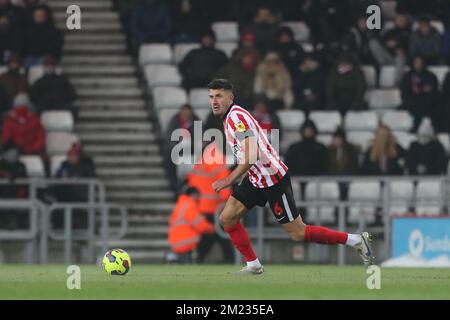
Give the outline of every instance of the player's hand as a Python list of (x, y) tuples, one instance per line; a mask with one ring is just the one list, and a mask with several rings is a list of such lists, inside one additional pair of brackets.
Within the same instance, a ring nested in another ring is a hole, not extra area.
[(218, 192), (230, 186), (231, 186), (231, 181), (230, 183), (229, 179), (225, 178), (226, 179), (220, 179), (216, 181), (212, 184), (212, 186), (215, 192)]

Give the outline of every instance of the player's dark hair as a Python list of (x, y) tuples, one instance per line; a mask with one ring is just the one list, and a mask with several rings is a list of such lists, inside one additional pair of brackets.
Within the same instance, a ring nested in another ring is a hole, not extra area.
[(231, 82), (229, 80), (225, 79), (213, 79), (207, 86), (208, 89), (222, 89), (230, 91), (233, 91), (233, 86)]
[(200, 196), (200, 193), (198, 189), (194, 187), (189, 187), (185, 188), (185, 189), (183, 193), (188, 196)]

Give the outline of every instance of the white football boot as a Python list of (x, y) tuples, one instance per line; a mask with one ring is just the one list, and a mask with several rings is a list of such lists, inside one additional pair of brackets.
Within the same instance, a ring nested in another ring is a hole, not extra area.
[(261, 264), (261, 266), (257, 268), (255, 267), (246, 266), (241, 269), (238, 273), (238, 274), (247, 275), (260, 275), (264, 273), (264, 268)]
[(374, 264), (375, 260), (375, 259), (372, 248), (371, 248), (370, 244), (372, 240), (371, 235), (367, 232), (364, 232), (360, 233), (362, 241), (357, 245), (355, 247), (358, 253), (361, 257), (363, 261), (366, 268)]

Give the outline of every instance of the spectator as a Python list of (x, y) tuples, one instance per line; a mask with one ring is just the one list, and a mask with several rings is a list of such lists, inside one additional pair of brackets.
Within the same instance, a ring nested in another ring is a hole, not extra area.
[(426, 63), (423, 57), (417, 56), (412, 60), (411, 70), (404, 75), (401, 86), (401, 90), (403, 107), (409, 111), (414, 116), (414, 126), (413, 130), (416, 131), (421, 121), (424, 117), (430, 117), (433, 122), (435, 127), (439, 127), (440, 117), (439, 99), (438, 90), (438, 81), (436, 76), (431, 72), (426, 69)]
[[(198, 207), (203, 216), (209, 223), (213, 224), (215, 219), (216, 211), (219, 205), (224, 204), (231, 194), (231, 190), (229, 188), (221, 190), (220, 192), (215, 192), (212, 186), (215, 181), (225, 178), (231, 173), (226, 165), (222, 147), (214, 143), (210, 143), (204, 148), (201, 163), (196, 164), (191, 172), (187, 176), (187, 183), (189, 187), (197, 188), (200, 193), (199, 203)], [(210, 234), (203, 234), (198, 247), (198, 263), (204, 263), (207, 256), (216, 241), (220, 245), (222, 252), (222, 263), (233, 263), (234, 259), (233, 247), (228, 239), (223, 239), (215, 232)]]
[(295, 143), (290, 146), (286, 154), (286, 160), (285, 162), (289, 169), (291, 176), (301, 175), (305, 176), (312, 175), (323, 175), (329, 172), (327, 148), (321, 143), (316, 140), (316, 137), (318, 132), (315, 123), (311, 120), (306, 120), (303, 124), (300, 130), (302, 138), (300, 142)]
[(239, 40), (238, 48), (233, 53), (233, 57), (239, 50), (243, 50), (250, 49), (257, 51), (259, 55), (260, 53), (256, 47), (256, 38), (252, 31), (248, 30), (243, 33), (240, 37), (240, 42)]
[(5, 73), (0, 75), (0, 85), (4, 90), (7, 96), (9, 102), (8, 107), (10, 107), (13, 100), (20, 92), (27, 92), (28, 88), (27, 81), (26, 77), (20, 72), (21, 66), (20, 56), (14, 54), (9, 58), (8, 63), (8, 71)]
[(21, 93), (16, 98), (13, 105), (13, 109), (6, 114), (3, 121), (2, 141), (6, 143), (11, 140), (15, 143), (22, 154), (43, 154), (45, 150), (45, 131), (37, 114), (32, 111), (26, 94)]
[(365, 78), (363, 72), (360, 70), (359, 65), (354, 57), (349, 54), (342, 54), (336, 61), (334, 66), (328, 75), (326, 87), (327, 105), (327, 109), (339, 110), (343, 116), (348, 110), (357, 110), (363, 108), (363, 99), (366, 86)]
[(274, 111), (287, 108), (288, 109), (292, 107), (293, 103), (292, 83), (291, 76), (277, 53), (273, 52), (269, 52), (265, 57), (258, 67), (255, 78), (254, 89), (255, 94), (259, 95), (263, 95), (267, 98), (269, 107)]
[[(27, 186), (25, 185), (16, 184), (14, 179), (27, 177), (26, 168), (23, 163), (19, 161), (19, 157), (20, 153), (12, 141), (3, 146), (2, 155), (0, 161), (0, 179), (7, 179), (10, 184), (0, 184), (0, 199), (16, 199), (25, 198), (27, 195)], [(27, 218), (28, 214), (27, 210), (24, 211), (0, 209), (0, 229), (12, 230), (20, 228), (26, 228), (28, 220)]]
[(153, 43), (168, 42), (171, 26), (171, 22), (169, 10), (165, 2), (160, 0), (140, 0), (131, 12), (130, 17), (130, 23), (129, 28), (132, 47), (133, 51), (136, 53), (142, 43)]
[(369, 44), (374, 57), (378, 65), (379, 66), (390, 65), (394, 65), (396, 69), (395, 83), (399, 85), (407, 59), (409, 45), (409, 41), (411, 33), (411, 27), (406, 14), (397, 14), (394, 21), (395, 27), (389, 30), (385, 33), (380, 41), (374, 39)]
[(231, 60), (224, 66), (217, 71), (215, 78), (223, 78), (227, 79), (234, 84), (235, 90), (234, 92), (235, 96), (235, 102), (238, 104), (248, 108), (253, 104), (254, 92), (254, 84), (256, 69), (261, 60), (256, 50), (248, 48), (246, 49), (242, 49), (237, 51)]
[[(3, 146), (2, 154), (0, 162), (0, 179), (7, 179), (13, 182), (17, 178), (26, 178), (27, 176), (26, 168), (23, 163), (19, 159), (20, 153), (16, 145), (11, 141), (10, 141)], [(23, 198), (26, 193), (26, 187), (20, 186), (16, 186), (0, 184), (0, 199), (8, 199)]]
[(442, 125), (443, 125), (442, 131), (449, 132), (450, 134), (450, 73), (449, 71), (445, 77), (442, 89), (442, 108), (444, 112), (443, 121)]
[(13, 25), (11, 21), (11, 17), (5, 14), (6, 15), (0, 15), (0, 65), (6, 64), (9, 58), (12, 53), (18, 53), (22, 51), (22, 35), (19, 28)]
[(362, 174), (373, 175), (402, 175), (403, 171), (404, 151), (402, 147), (398, 145), (389, 128), (383, 125), (377, 129), (374, 140), (372, 142), (370, 147), (365, 154), (362, 169)]
[(214, 232), (214, 225), (207, 221), (205, 217), (202, 216), (198, 205), (199, 203), (199, 191), (193, 187), (189, 187), (178, 197), (177, 202), (169, 220), (169, 224), (168, 241), (171, 247), (171, 251), (166, 258), (168, 262), (173, 262), (186, 264), (190, 264), (194, 262), (192, 254), (199, 244), (200, 236), (209, 234)]
[(301, 62), (303, 60), (304, 52), (301, 46), (295, 42), (294, 34), (292, 30), (288, 27), (282, 27), (279, 32), (277, 37), (276, 50), (279, 54), (284, 63), (292, 76), (295, 72), (298, 66)]
[(319, 61), (311, 54), (305, 55), (303, 60), (294, 73), (293, 78), (293, 83), (295, 99), (294, 107), (303, 110), (307, 115), (310, 111), (324, 109), (324, 89), (325, 81), (323, 71)]
[[(67, 152), (67, 160), (63, 161), (55, 173), (55, 177), (65, 179), (90, 178), (96, 178), (95, 165), (91, 158), (85, 155), (79, 143), (73, 143)], [(88, 195), (88, 187), (82, 184), (78, 185), (65, 184), (61, 185), (57, 185), (51, 188), (51, 191), (57, 202), (86, 202), (89, 200)], [(84, 228), (88, 225), (87, 218), (87, 213), (83, 210), (76, 210), (73, 218), (74, 228)], [(55, 214), (52, 218), (52, 223), (56, 229), (57, 228), (62, 226), (62, 214)]]
[(207, 24), (199, 10), (198, 3), (194, 1), (190, 0), (178, 0), (173, 3), (174, 8), (172, 9), (173, 23), (171, 32), (172, 38), (174, 43), (185, 43), (198, 42), (201, 33), (207, 26)]
[(417, 132), (417, 141), (414, 141), (407, 152), (406, 161), (407, 172), (412, 175), (438, 175), (446, 173), (447, 159), (446, 152), (442, 144), (436, 138), (430, 118), (423, 118), (421, 123)]
[(25, 66), (30, 67), (42, 63), (46, 54), (60, 58), (62, 53), (63, 39), (62, 33), (55, 27), (50, 9), (46, 6), (37, 6), (33, 11), (32, 21), (25, 31), (25, 53), (26, 57), (25, 62)]
[[(265, 132), (269, 140), (275, 147), (279, 147), (279, 141), (281, 140), (282, 136), (280, 121), (276, 113), (271, 110), (265, 100), (266, 99), (259, 99), (254, 106), (253, 110), (251, 113), (252, 115), (257, 121)], [(278, 134), (276, 135), (271, 131), (278, 130)], [(272, 138), (278, 139), (278, 141), (273, 141)]]
[(180, 72), (183, 77), (183, 86), (188, 90), (197, 87), (205, 87), (209, 82), (217, 71), (220, 68), (226, 64), (228, 60), (224, 52), (215, 48), (215, 34), (210, 30), (205, 31), (201, 37), (201, 47), (190, 51), (179, 65)]
[(75, 118), (77, 116), (76, 111), (73, 107), (73, 103), (76, 98), (76, 93), (74, 88), (67, 77), (64, 75), (57, 73), (58, 65), (57, 61), (54, 57), (48, 56), (44, 60), (44, 75), (33, 84), (30, 91), (30, 96), (33, 103), (36, 107), (39, 114), (47, 110), (66, 110), (72, 112)]
[(358, 160), (360, 151), (358, 147), (348, 142), (346, 138), (346, 133), (342, 128), (338, 128), (333, 134), (331, 145), (328, 147), (329, 163), (329, 173), (333, 175), (350, 175), (357, 174), (359, 170)]
[(410, 40), (409, 55), (412, 57), (419, 55), (423, 56), (427, 63), (428, 64), (439, 64), (441, 59), (442, 49), (442, 37), (436, 29), (432, 26), (428, 17), (423, 17), (418, 20), (419, 26), (417, 30), (413, 33)]
[(278, 32), (279, 32), (279, 27), (277, 19), (272, 10), (272, 9), (266, 6), (260, 6), (257, 10), (257, 12), (254, 18), (253, 24), (244, 28), (244, 33), (249, 32), (253, 33), (255, 36), (257, 49), (263, 54), (265, 54), (274, 49)]
[[(199, 118), (194, 113), (191, 106), (188, 104), (184, 104), (180, 109), (178, 113), (174, 115), (170, 121), (169, 121), (165, 135), (165, 141), (171, 141), (164, 144), (165, 148), (164, 153), (165, 164), (171, 186), (173, 190), (177, 190), (177, 169), (171, 156), (173, 147), (180, 143), (188, 145), (190, 151), (192, 156), (194, 149), (192, 147), (194, 144), (194, 121), (199, 121)], [(173, 141), (171, 139), (172, 133), (177, 129), (183, 129), (185, 130), (181, 136), (181, 140)]]

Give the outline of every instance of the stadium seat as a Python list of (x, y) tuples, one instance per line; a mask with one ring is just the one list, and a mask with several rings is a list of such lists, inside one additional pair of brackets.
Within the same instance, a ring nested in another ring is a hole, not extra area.
[(49, 156), (66, 154), (72, 144), (79, 141), (79, 138), (75, 135), (71, 133), (67, 132), (50, 132), (46, 134), (46, 151)]
[(301, 198), (301, 188), (299, 183), (294, 181), (292, 181), (292, 190), (295, 203), (296, 201), (297, 206), (301, 203), (302, 199)]
[(6, 73), (8, 71), (8, 67), (4, 65), (0, 65), (0, 75)]
[(25, 156), (20, 156), (20, 160), (24, 165), (26, 169), (27, 175), (29, 177), (44, 177), (46, 176), (44, 166), (41, 157), (36, 155), (23, 155)]
[(153, 100), (155, 109), (170, 108), (180, 108), (184, 104), (188, 103), (186, 91), (182, 88), (178, 87), (157, 87), (153, 89)]
[(345, 131), (374, 131), (378, 126), (378, 122), (379, 122), (377, 113), (370, 111), (348, 111), (345, 116), (344, 121)]
[(173, 60), (171, 47), (167, 44), (163, 43), (156, 43), (152, 44), (144, 44), (140, 46), (139, 53), (139, 65), (142, 67), (148, 64), (171, 64)]
[(238, 43), (236, 42), (220, 42), (216, 43), (216, 49), (221, 50), (224, 52), (229, 59), (232, 57), (233, 52), (237, 49), (238, 45)]
[(384, 109), (395, 108), (401, 105), (402, 101), (400, 91), (399, 89), (373, 89), (367, 92), (367, 99), (369, 108), (374, 109)]
[(383, 88), (391, 88), (396, 86), (396, 70), (395, 66), (388, 65), (384, 65), (381, 69), (379, 77), (380, 87)]
[(411, 207), (414, 194), (414, 185), (412, 181), (397, 180), (399, 181), (393, 181), (389, 182), (389, 188), (390, 186), (389, 193), (390, 199), (393, 200), (390, 207), (390, 214), (401, 215), (409, 213), (409, 207)]
[(387, 126), (393, 131), (404, 131), (408, 132), (412, 129), (413, 123), (413, 119), (409, 112), (404, 110), (387, 110), (382, 114), (381, 123)]
[(320, 133), (331, 133), (335, 131), (337, 127), (342, 124), (342, 119), (341, 114), (337, 111), (312, 111), (309, 115), (309, 119), (313, 120), (317, 128)]
[(176, 44), (174, 47), (173, 54), (174, 62), (177, 66), (191, 50), (195, 49), (200, 48), (200, 44), (198, 43), (182, 43), (180, 44)]
[[(333, 201), (331, 202), (339, 201), (340, 195), (338, 184), (335, 182), (327, 182), (317, 183), (311, 182), (306, 185), (305, 195), (305, 199), (311, 201)], [(331, 223), (335, 222), (335, 206), (329, 206), (324, 205), (319, 207), (315, 206), (308, 206), (307, 211), (308, 215), (308, 222), (313, 223), (319, 224), (324, 223)]]
[(395, 137), (399, 145), (406, 150), (409, 149), (410, 144), (414, 141), (416, 140), (416, 138), (415, 134), (407, 133), (409, 132), (399, 131), (392, 131), (393, 136)]
[(305, 115), (303, 111), (299, 110), (280, 110), (276, 112), (279, 118), (281, 126), (283, 130), (293, 130), (298, 131), (303, 123), (305, 119)]
[(316, 140), (317, 138), (317, 141), (323, 144), (327, 147), (331, 144), (332, 139), (332, 135), (330, 134), (318, 134)]
[(450, 70), (450, 67), (446, 65), (440, 65), (438, 66), (430, 66), (426, 69), (428, 70), (434, 74), (437, 78), (438, 80), (439, 86), (441, 89), (447, 74)]
[(149, 87), (166, 86), (181, 86), (181, 77), (176, 66), (164, 64), (149, 64), (144, 67), (144, 72), (145, 78), (149, 86)]
[[(441, 35), (443, 35), (445, 31), (445, 27), (443, 23), (441, 21), (437, 20), (431, 20), (430, 23)], [(418, 21), (417, 21), (413, 23), (412, 30), (415, 31), (417, 30), (419, 25)]]
[(50, 172), (51, 176), (54, 176), (61, 165), (65, 160), (66, 162), (67, 156), (65, 155), (55, 155), (51, 157), (50, 164)]
[(190, 90), (188, 100), (190, 105), (194, 108), (210, 108), (210, 104), (208, 90), (204, 88), (195, 88)]
[(281, 141), (280, 146), (280, 150), (282, 154), (285, 154), (291, 145), (300, 141), (301, 140), (301, 136), (299, 130), (295, 130), (297, 131), (287, 131), (283, 132), (282, 140)]
[(301, 46), (304, 51), (304, 52), (309, 53), (314, 52), (314, 46), (313, 44), (309, 42), (304, 42), (306, 43), (301, 43)]
[(222, 21), (220, 22), (214, 22), (211, 27), (215, 34), (217, 43), (220, 42), (235, 42), (239, 41), (239, 38), (238, 23), (234, 21)]
[(370, 65), (363, 65), (360, 67), (365, 77), (366, 82), (368, 87), (371, 88), (376, 87), (377, 85), (376, 71), (374, 66)]
[(206, 121), (207, 118), (211, 111), (211, 108), (198, 108), (194, 110), (195, 113), (201, 121)]
[(447, 133), (439, 133), (437, 136), (438, 140), (441, 142), (445, 149), (448, 155), (449, 153), (450, 155), (450, 135)]
[[(30, 67), (27, 78), (28, 84), (31, 86), (45, 74), (44, 66), (42, 65), (37, 65)], [(62, 74), (62, 69), (61, 67), (57, 67), (55, 71), (57, 75), (58, 74)]]
[(370, 146), (371, 142), (374, 138), (374, 132), (362, 131), (351, 131), (347, 133), (347, 138), (348, 142), (349, 142), (360, 147), (362, 152), (365, 152)]
[(296, 42), (305, 42), (309, 41), (310, 34), (310, 30), (308, 26), (305, 22), (299, 21), (287, 21), (282, 23), (282, 27), (283, 26), (289, 27), (292, 30), (294, 34), (294, 38)]
[(172, 118), (179, 110), (176, 108), (169, 108), (167, 109), (163, 109), (157, 110), (158, 118), (158, 122), (160, 127), (161, 133), (165, 133), (167, 129), (168, 124)]
[(416, 187), (416, 211), (417, 215), (424, 215), (428, 216), (438, 215), (442, 213), (442, 204), (441, 200), (443, 195), (443, 191), (441, 187), (441, 183), (439, 181), (429, 180), (423, 180), (419, 181)]
[(396, 10), (397, 2), (395, 1), (389, 0), (391, 1), (379, 1), (378, 4), (380, 5), (383, 18), (383, 20), (393, 20), (396, 14)]
[(69, 111), (62, 110), (60, 111), (46, 111), (42, 112), (41, 116), (41, 120), (42, 124), (47, 132), (52, 131), (65, 131), (69, 132), (73, 131), (74, 123), (73, 114)]
[[(349, 200), (353, 201), (355, 205), (350, 207), (348, 219), (351, 223), (359, 223), (361, 218), (367, 223), (367, 222), (371, 223), (375, 222), (375, 210), (378, 205), (376, 202), (380, 200), (381, 192), (381, 185), (377, 182), (368, 181), (364, 182), (363, 181), (359, 182), (354, 182), (350, 183), (348, 195)], [(373, 204), (364, 204), (368, 201), (373, 202)]]

